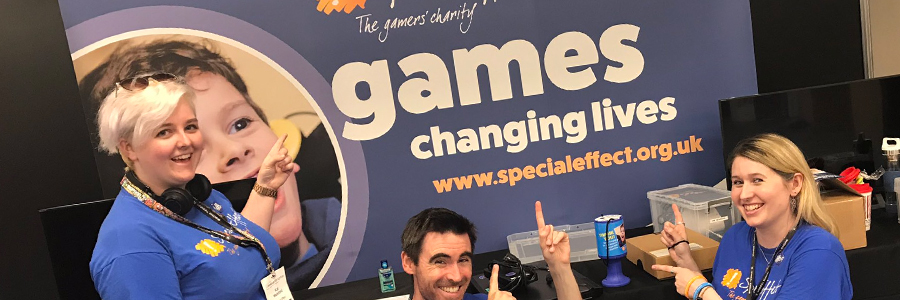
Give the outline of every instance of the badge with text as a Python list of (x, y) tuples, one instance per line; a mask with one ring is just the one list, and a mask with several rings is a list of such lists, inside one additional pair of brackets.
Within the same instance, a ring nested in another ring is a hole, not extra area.
[(261, 280), (261, 283), (265, 293), (267, 300), (292, 300), (294, 299), (288, 285), (286, 280), (284, 267), (281, 267)]

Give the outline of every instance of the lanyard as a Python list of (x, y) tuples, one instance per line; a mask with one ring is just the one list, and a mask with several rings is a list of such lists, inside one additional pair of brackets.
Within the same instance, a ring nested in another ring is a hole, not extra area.
[(752, 252), (749, 278), (750, 278), (748, 286), (748, 300), (756, 300), (761, 293), (766, 283), (773, 265), (777, 260), (777, 258), (783, 251), (787, 244), (796, 232), (797, 226), (796, 224), (788, 233), (776, 249), (772, 261), (767, 263), (767, 267), (763, 276), (763, 277), (758, 286), (754, 288), (755, 272), (756, 254), (759, 246), (754, 229)]
[(227, 241), (241, 247), (251, 247), (256, 248), (260, 252), (269, 273), (274, 273), (274, 269), (265, 249), (261, 242), (248, 231), (244, 231), (227, 222), (226, 217), (220, 213), (210, 208), (197, 200), (193, 201), (194, 207), (198, 208), (202, 213), (227, 230), (231, 230), (240, 236), (224, 232), (216, 231), (195, 223), (173, 212), (158, 202), (149, 194), (135, 185), (126, 178), (123, 177), (121, 184), (124, 189), (138, 200), (155, 211), (173, 220), (210, 235)]

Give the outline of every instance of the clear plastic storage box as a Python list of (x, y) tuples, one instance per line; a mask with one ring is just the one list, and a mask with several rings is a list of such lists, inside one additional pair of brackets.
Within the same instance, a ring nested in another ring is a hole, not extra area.
[(733, 207), (729, 191), (695, 184), (685, 184), (677, 187), (647, 192), (650, 203), (654, 232), (660, 232), (663, 228), (666, 221), (675, 223), (674, 213), (671, 207), (673, 203), (677, 204), (682, 214), (686, 227), (717, 241), (721, 241), (722, 237), (731, 226), (740, 220), (740, 213)]
[[(554, 226), (554, 230), (556, 230), (568, 233), (570, 242), (570, 254), (571, 262), (575, 262), (599, 259), (597, 251), (597, 240), (595, 237), (595, 231), (594, 222), (572, 225), (562, 225)], [(507, 239), (510, 253), (514, 255), (523, 263), (530, 263), (544, 260), (539, 243), (539, 235), (537, 230), (533, 231), (519, 233), (508, 235)]]

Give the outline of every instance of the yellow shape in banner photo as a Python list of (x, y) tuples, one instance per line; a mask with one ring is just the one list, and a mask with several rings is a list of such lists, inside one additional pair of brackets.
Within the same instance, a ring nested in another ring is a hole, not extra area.
[(204, 239), (194, 246), (195, 248), (203, 253), (211, 256), (212, 257), (216, 257), (224, 250), (224, 246), (212, 240), (208, 239)]

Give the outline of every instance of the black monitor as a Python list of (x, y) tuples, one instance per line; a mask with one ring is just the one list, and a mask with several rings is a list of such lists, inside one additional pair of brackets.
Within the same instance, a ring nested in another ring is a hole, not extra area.
[(90, 273), (89, 266), (90, 259), (100, 226), (108, 213), (113, 203), (112, 199), (62, 206), (39, 210), (57, 285), (60, 299), (100, 299), (99, 295), (94, 288)]
[(730, 178), (730, 168), (727, 164), (727, 159), (735, 145), (742, 139), (762, 133), (777, 133), (790, 139), (802, 150), (811, 166), (836, 174), (851, 165), (872, 172), (880, 166), (886, 166), (886, 161), (880, 149), (883, 137), (900, 137), (900, 76), (887, 77), (863, 80), (742, 97), (720, 100), (719, 106), (723, 148), (723, 158), (726, 162), (726, 178)]

